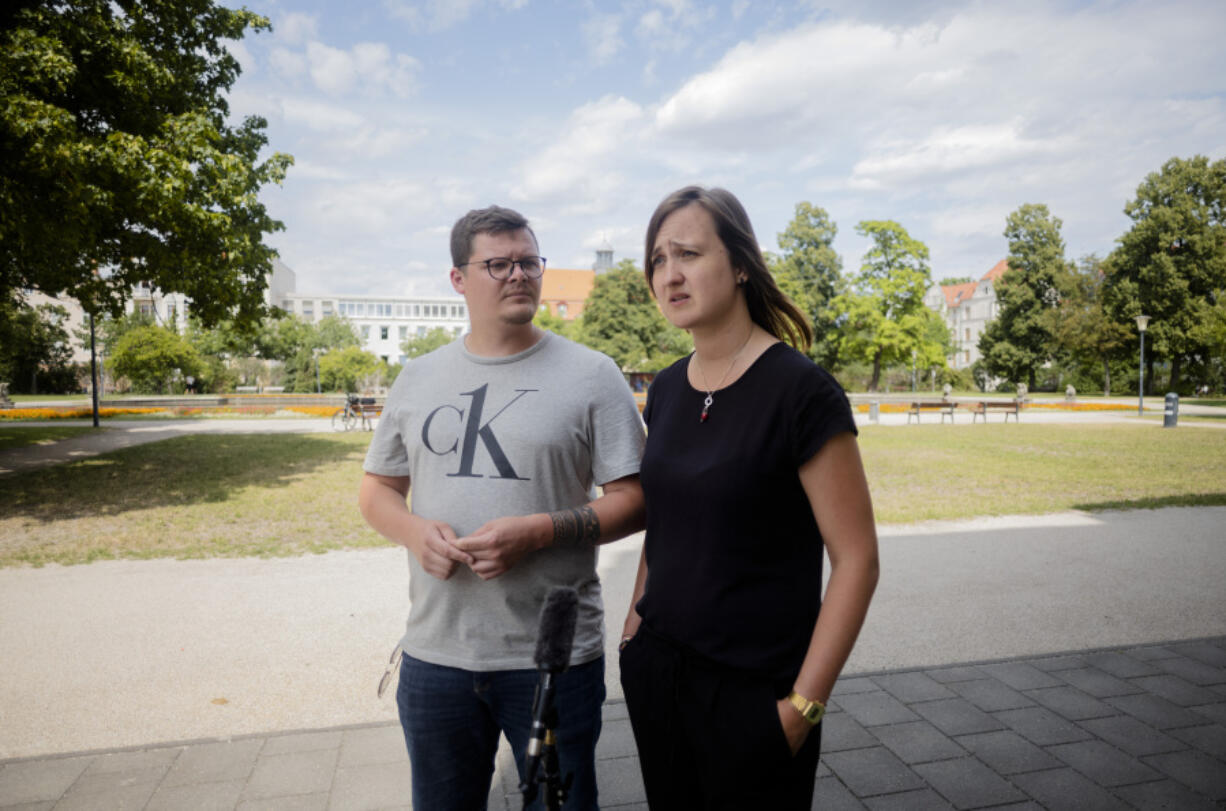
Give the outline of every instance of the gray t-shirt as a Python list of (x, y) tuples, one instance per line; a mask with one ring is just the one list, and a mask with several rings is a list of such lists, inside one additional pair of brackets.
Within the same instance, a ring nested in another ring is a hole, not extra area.
[[(629, 387), (611, 358), (547, 332), (531, 349), (508, 357), (480, 357), (467, 352), (462, 338), (407, 364), (391, 388), (363, 467), (370, 474), (411, 477), (410, 506), (414, 514), (448, 523), (460, 538), (495, 518), (579, 507), (596, 498), (596, 486), (638, 472), (645, 432)], [(475, 671), (532, 668), (541, 607), (550, 588), (569, 585), (579, 592), (579, 614), (571, 664), (595, 660), (604, 649), (601, 590), (596, 571), (596, 547), (587, 544), (548, 548), (524, 557), (508, 572), (484, 582), (463, 564), (444, 582), (424, 572), (414, 554), (408, 553), (410, 610), (402, 645), (407, 653), (423, 661)]]

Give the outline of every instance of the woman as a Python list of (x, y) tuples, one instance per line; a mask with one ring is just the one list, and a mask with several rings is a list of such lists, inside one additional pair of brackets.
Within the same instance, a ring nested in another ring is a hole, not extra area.
[[(774, 285), (742, 204), (727, 190), (688, 187), (669, 195), (654, 212), (647, 231), (645, 268), (648, 283), (667, 320), (693, 335), (695, 352), (659, 374), (650, 386), (644, 416), (649, 433), (640, 475), (647, 503), (646, 539), (622, 641), (621, 674), (651, 808), (810, 808), (819, 750), (821, 713), (865, 617), (879, 573), (874, 519), (847, 398), (832, 377), (793, 347), (807, 348), (813, 335), (804, 317)], [(825, 603), (820, 597), (823, 544), (832, 563)]]

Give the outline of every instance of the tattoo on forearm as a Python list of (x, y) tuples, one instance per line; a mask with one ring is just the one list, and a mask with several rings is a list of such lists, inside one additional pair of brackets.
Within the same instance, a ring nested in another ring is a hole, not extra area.
[(590, 506), (585, 505), (581, 507), (549, 513), (554, 528), (554, 543), (559, 545), (581, 543), (594, 543), (600, 539), (600, 525), (599, 520), (595, 512)]

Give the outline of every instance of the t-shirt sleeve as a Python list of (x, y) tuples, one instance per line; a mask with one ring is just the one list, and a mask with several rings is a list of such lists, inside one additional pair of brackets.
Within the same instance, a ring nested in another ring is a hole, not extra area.
[(375, 430), (363, 464), (364, 471), (372, 474), (396, 477), (409, 476), (411, 472), (409, 463), (408, 452), (402, 433), (401, 422), (396, 404), (401, 399), (397, 395), (402, 383), (408, 380), (404, 370), (393, 385), (388, 395), (384, 409), (377, 422)]
[(790, 415), (790, 421), (792, 436), (790, 445), (795, 455), (794, 462), (798, 468), (818, 453), (830, 438), (845, 431), (858, 434), (849, 402), (843, 389), (831, 375), (819, 366), (813, 365), (805, 369), (799, 380)]
[(594, 481), (599, 485), (639, 472), (645, 439), (643, 423), (632, 393), (623, 376), (612, 361), (606, 359), (600, 365), (595, 376), (590, 410), (592, 446), (592, 470)]

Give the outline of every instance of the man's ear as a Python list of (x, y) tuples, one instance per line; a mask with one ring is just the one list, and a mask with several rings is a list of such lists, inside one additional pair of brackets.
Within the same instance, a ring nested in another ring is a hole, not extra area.
[(452, 267), (449, 273), (451, 283), (455, 291), (461, 295), (465, 294), (465, 288), (466, 278), (464, 272), (456, 267)]

